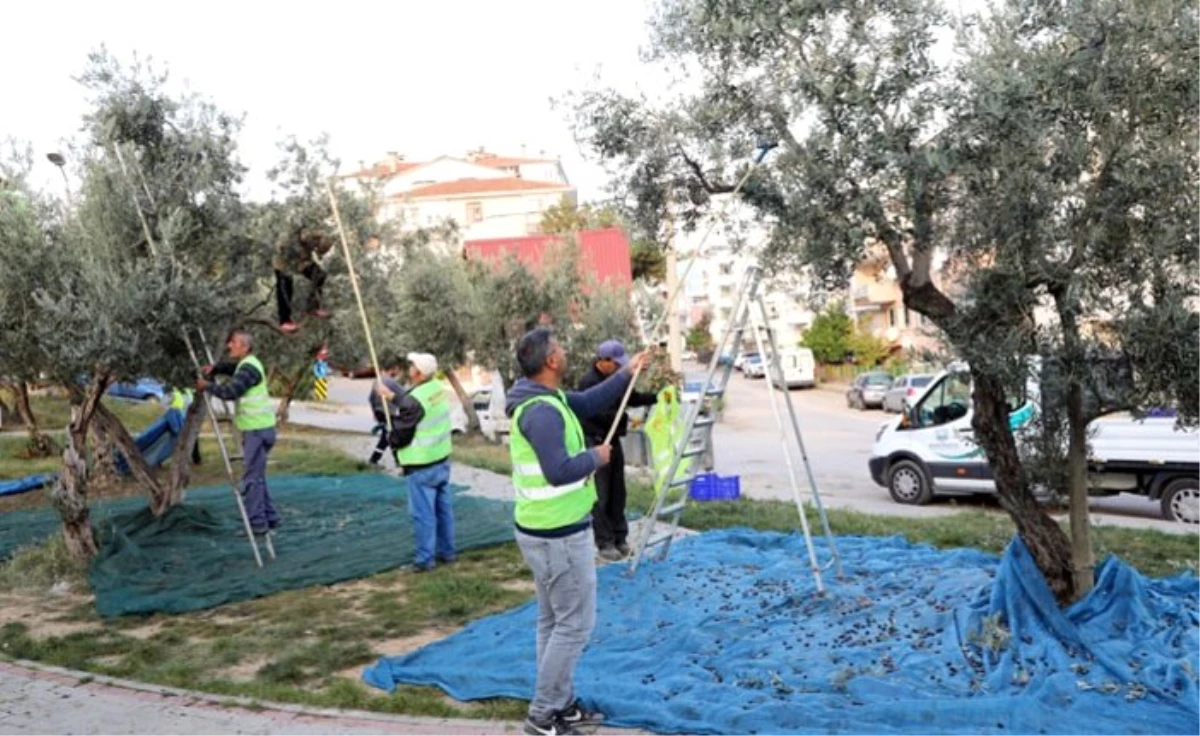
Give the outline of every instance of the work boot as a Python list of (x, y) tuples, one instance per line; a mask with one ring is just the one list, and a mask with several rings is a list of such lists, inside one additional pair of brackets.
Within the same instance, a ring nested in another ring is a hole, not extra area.
[(628, 557), (631, 553), (631, 548), (626, 542), (622, 541), (617, 543), (616, 548), (623, 556)]
[(577, 699), (566, 709), (559, 713), (559, 718), (568, 726), (575, 728), (597, 727), (603, 723), (605, 717), (603, 713), (589, 710), (583, 707)]
[(279, 328), (281, 332), (288, 334), (293, 334), (298, 331), (299, 327), (295, 322), (289, 321), (288, 322), (282, 323)]
[(620, 552), (616, 547), (607, 546), (599, 550), (598, 555), (603, 561), (610, 562), (617, 562), (624, 558), (625, 555)]
[(533, 736), (555, 736), (567, 734), (576, 735), (582, 733), (563, 720), (560, 715), (556, 714), (546, 721), (538, 721), (529, 716), (524, 723), (524, 733)]

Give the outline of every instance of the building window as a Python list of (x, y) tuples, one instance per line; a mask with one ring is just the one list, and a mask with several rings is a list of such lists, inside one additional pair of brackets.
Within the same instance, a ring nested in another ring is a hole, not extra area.
[(719, 266), (719, 270), (721, 275), (728, 275), (732, 274), (733, 264), (731, 263), (721, 263)]
[(888, 311), (888, 321), (889, 327), (896, 327), (897, 315), (895, 307), (890, 307)]
[(905, 306), (904, 311), (904, 326), (908, 327), (914, 324), (909, 308)]
[(466, 205), (466, 224), (473, 224), (483, 221), (482, 202), (468, 202)]

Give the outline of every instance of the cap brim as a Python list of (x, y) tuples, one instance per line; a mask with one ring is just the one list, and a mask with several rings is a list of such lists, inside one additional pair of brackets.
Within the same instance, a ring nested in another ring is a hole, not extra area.
[(622, 368), (627, 366), (629, 362), (629, 357), (624, 355), (611, 359), (615, 362)]

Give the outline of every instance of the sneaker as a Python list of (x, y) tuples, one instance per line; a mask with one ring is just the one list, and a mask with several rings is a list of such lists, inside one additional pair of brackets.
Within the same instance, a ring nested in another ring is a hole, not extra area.
[(281, 324), (279, 328), (281, 332), (288, 334), (292, 334), (298, 331), (299, 327), (296, 323), (290, 321)]
[(616, 546), (617, 549), (623, 556), (627, 557), (631, 554), (632, 548), (625, 542), (619, 542)]
[(329, 318), (330, 314), (327, 310), (321, 309), (316, 309), (309, 312), (310, 316), (320, 319), (324, 319)]
[(597, 711), (591, 711), (583, 707), (577, 699), (566, 709), (559, 713), (559, 718), (567, 725), (573, 727), (593, 727), (601, 725), (605, 718), (604, 714)]
[(557, 715), (545, 721), (540, 721), (536, 720), (531, 717), (527, 718), (524, 723), (524, 733), (533, 736), (554, 736), (568, 734), (578, 735), (582, 733), (565, 722), (560, 716)]
[(615, 547), (605, 547), (599, 550), (598, 555), (603, 561), (610, 562), (620, 561), (625, 556)]

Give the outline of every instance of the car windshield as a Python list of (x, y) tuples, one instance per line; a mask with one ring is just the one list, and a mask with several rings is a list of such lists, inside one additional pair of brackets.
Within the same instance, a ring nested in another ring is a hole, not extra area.
[(892, 378), (885, 374), (874, 374), (867, 376), (864, 380), (864, 385), (873, 386), (873, 387), (884, 386), (890, 387), (892, 383)]

